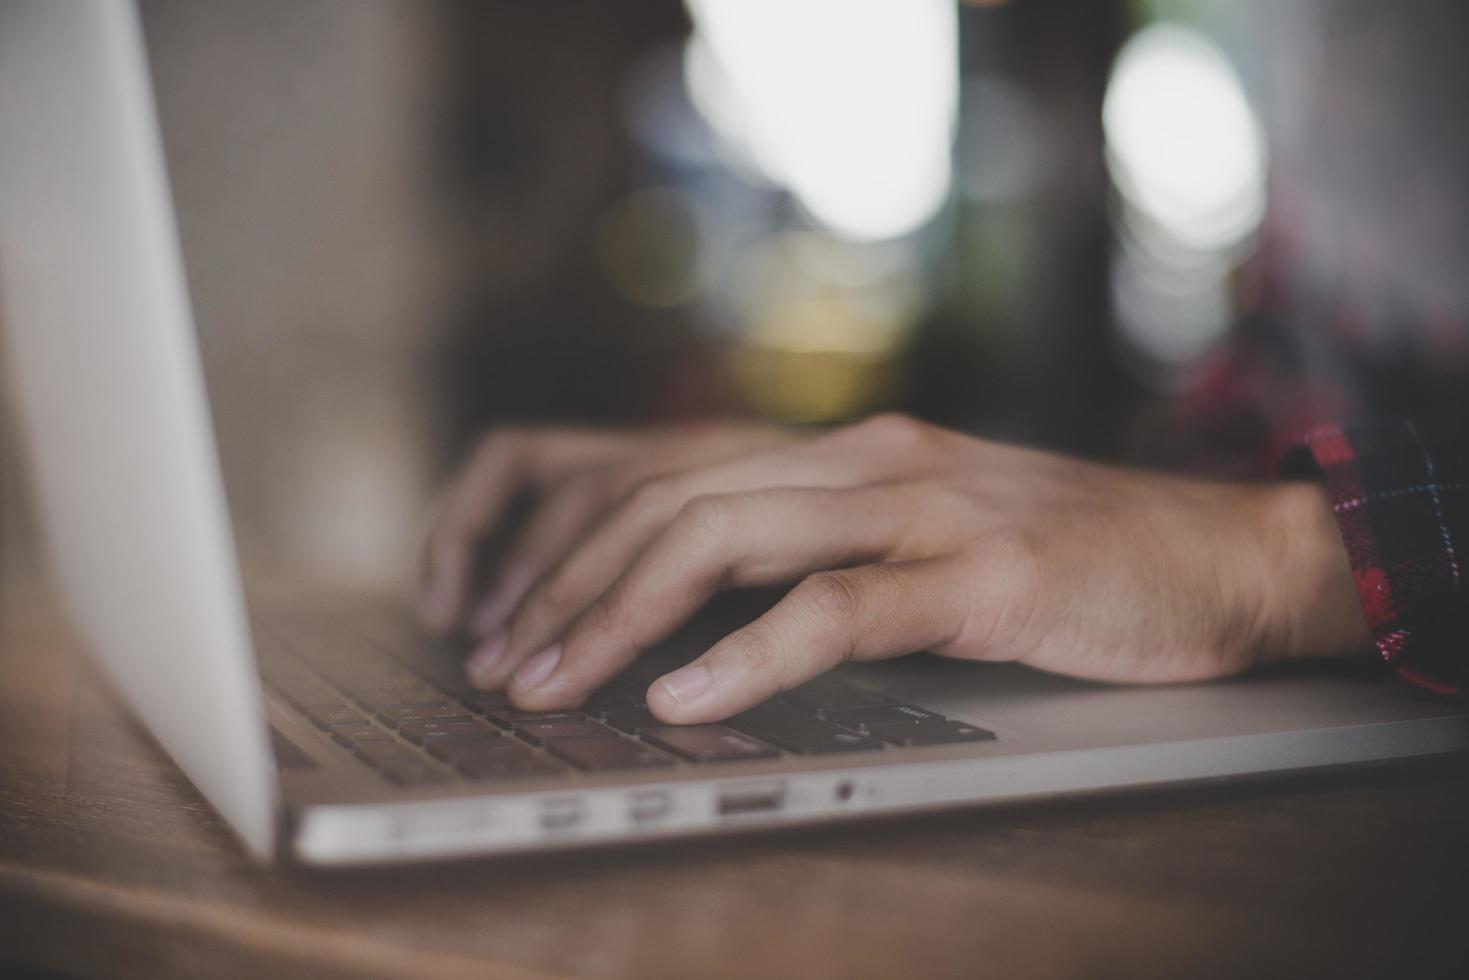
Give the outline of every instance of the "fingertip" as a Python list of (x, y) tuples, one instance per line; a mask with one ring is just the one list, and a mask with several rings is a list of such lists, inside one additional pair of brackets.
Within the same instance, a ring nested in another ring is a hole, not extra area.
[(553, 677), (561, 660), (561, 645), (554, 644), (531, 657), (519, 666), (509, 681), (507, 689), (513, 703), (525, 710), (547, 710), (563, 706), (566, 699), (561, 685)]
[(672, 700), (656, 681), (645, 694), (648, 710), (660, 721), (667, 724), (686, 724), (701, 720), (691, 716), (689, 707)]
[(683, 706), (691, 704), (709, 692), (713, 678), (708, 666), (699, 662), (695, 662), (661, 677), (653, 685), (660, 695), (672, 703)]
[(482, 642), (465, 662), (466, 675), (472, 685), (481, 690), (494, 690), (502, 685), (502, 668), (507, 646), (506, 637), (502, 634), (494, 634)]
[(548, 691), (527, 687), (517, 681), (517, 677), (513, 675), (504, 685), (504, 689), (514, 707), (523, 711), (547, 712), (561, 709), (564, 705)]
[(671, 699), (663, 689), (660, 681), (655, 681), (645, 690), (644, 699), (648, 709), (658, 720), (672, 723), (679, 705)]
[(696, 662), (657, 679), (650, 686), (645, 696), (650, 711), (660, 720), (674, 724), (688, 724), (717, 720), (725, 714), (720, 712), (712, 672), (706, 665)]

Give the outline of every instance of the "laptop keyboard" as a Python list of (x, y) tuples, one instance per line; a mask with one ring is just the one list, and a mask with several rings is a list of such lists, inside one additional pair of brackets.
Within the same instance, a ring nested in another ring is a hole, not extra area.
[(642, 699), (655, 673), (640, 665), (595, 692), (578, 710), (540, 713), (515, 710), (502, 692), (481, 692), (469, 686), (456, 659), (424, 650), (386, 653), (365, 644), (347, 654), (301, 647), (299, 658), (272, 652), (261, 659), (265, 683), (335, 741), (394, 785), (421, 786), (465, 780), (476, 782), (606, 771), (655, 769), (802, 755), (871, 751), (992, 740), (994, 733), (832, 678), (818, 679), (719, 724), (673, 726), (657, 721)]

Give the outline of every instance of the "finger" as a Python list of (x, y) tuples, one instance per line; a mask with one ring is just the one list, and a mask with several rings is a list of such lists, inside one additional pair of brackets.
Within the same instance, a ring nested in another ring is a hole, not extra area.
[(789, 432), (758, 426), (734, 426), (726, 423), (714, 428), (703, 425), (668, 431), (649, 449), (649, 457), (597, 468), (569, 478), (537, 507), (505, 554), (486, 589), (486, 595), (470, 618), (470, 632), (482, 639), (503, 628), (509, 616), (536, 581), (557, 564), (613, 504), (643, 482), (685, 469), (711, 464), (744, 453), (791, 440)]
[(866, 482), (874, 466), (869, 454), (855, 453), (834, 434), (805, 444), (778, 447), (740, 456), (736, 459), (645, 483), (607, 517), (571, 554), (533, 588), (513, 615), (504, 663), (517, 664), (549, 645), (595, 598), (607, 590), (690, 500), (702, 496), (728, 494), (776, 487), (799, 488), (844, 488)]
[(736, 426), (722, 424), (714, 428), (706, 425), (657, 432), (643, 448), (649, 453), (632, 462), (603, 467), (573, 479), (573, 483), (556, 492), (560, 500), (550, 500), (533, 515), (523, 536), (513, 545), (490, 587), (489, 595), (474, 616), (471, 628), (481, 642), (465, 664), (472, 682), (485, 689), (500, 689), (527, 655), (509, 656), (504, 628), (506, 619), (535, 583), (567, 556), (577, 540), (632, 488), (649, 480), (692, 466), (706, 465), (751, 451), (793, 441), (791, 432), (760, 426)]
[(694, 662), (655, 681), (647, 693), (649, 709), (661, 719), (675, 724), (717, 721), (762, 702), (849, 660), (872, 660), (947, 646), (963, 634), (971, 606), (961, 564), (952, 558), (930, 558), (818, 573), (805, 579), (764, 616), (722, 640)]
[[(445, 570), (443, 586), (433, 585), (424, 591), (426, 619), (444, 631), (461, 626), (477, 549), (519, 491), (528, 487), (544, 487), (564, 479), (569, 472), (628, 461), (612, 484), (624, 493), (640, 480), (794, 440), (792, 432), (761, 425), (742, 425), (719, 422), (619, 432), (568, 430), (505, 434), (487, 439), (459, 481), (426, 555)], [(517, 602), (531, 582), (566, 553), (564, 545), (537, 569), (520, 572), (511, 592)]]
[(559, 561), (616, 499), (604, 471), (573, 478), (549, 494), (541, 505), (537, 506), (505, 551), (486, 587), (485, 595), (469, 618), (469, 631), (478, 638), (500, 631), (511, 612), (538, 579)]
[(483, 440), (459, 476), (455, 479), (425, 549), (424, 584), (419, 603), (420, 620), (431, 630), (444, 633), (460, 624), (472, 576), (475, 556), (487, 533), (496, 526), (507, 506), (522, 489), (542, 485), (573, 467), (589, 465), (614, 453), (630, 439), (626, 434), (573, 430), (551, 430), (539, 432), (509, 431), (494, 434)]
[(847, 490), (781, 489), (695, 499), (615, 583), (577, 618), (560, 643), (561, 654), (556, 669), (533, 687), (519, 676), (509, 690), (516, 704), (535, 711), (574, 705), (636, 658), (641, 651), (666, 638), (721, 588), (771, 585), (792, 581), (813, 571), (883, 560), (891, 556), (911, 535), (914, 487), (888, 485)]

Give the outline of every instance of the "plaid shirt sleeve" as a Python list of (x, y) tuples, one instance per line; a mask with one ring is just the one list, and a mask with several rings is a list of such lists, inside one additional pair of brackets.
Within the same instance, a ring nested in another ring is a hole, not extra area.
[(1318, 429), (1285, 455), (1281, 467), (1284, 475), (1313, 475), (1325, 481), (1366, 616), (1382, 658), (1404, 678), (1443, 695), (1469, 695), (1469, 594), (1462, 581), (1469, 558), (1469, 424), (1457, 420), (1395, 419), (1355, 427)]

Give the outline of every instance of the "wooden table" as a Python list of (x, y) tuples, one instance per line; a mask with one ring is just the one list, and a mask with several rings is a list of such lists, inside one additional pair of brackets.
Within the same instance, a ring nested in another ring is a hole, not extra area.
[(739, 838), (373, 872), (270, 871), (251, 865), (218, 818), (68, 649), (45, 602), (11, 588), (0, 611), (0, 974), (139, 977), (373, 977), (593, 976), (949, 977), (1469, 976), (1469, 761), (1459, 758), (1237, 785), (1187, 789), (1040, 806), (1021, 806)]

